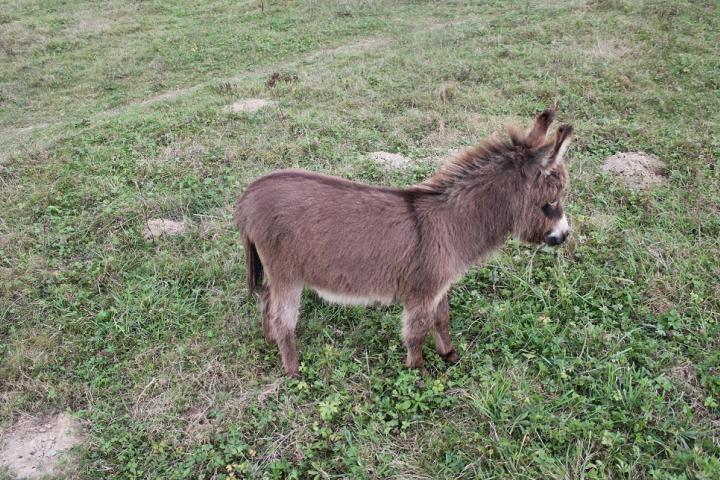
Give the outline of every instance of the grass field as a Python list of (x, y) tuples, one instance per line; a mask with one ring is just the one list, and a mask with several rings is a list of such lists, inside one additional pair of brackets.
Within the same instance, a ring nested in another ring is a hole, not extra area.
[[(584, 0), (565, 2), (226, 1), (0, 1), (0, 425), (9, 428), (24, 415), (71, 411), (86, 424), (86, 438), (70, 478), (310, 478), (719, 479), (720, 471), (720, 7), (716, 1)], [(513, 243), (452, 287), (452, 334), (462, 360), (448, 369), (427, 340), (425, 355), (430, 375), (424, 379), (405, 369), (398, 308), (331, 307), (309, 293), (304, 296), (298, 333), (302, 380), (284, 379), (276, 349), (262, 338), (255, 301), (246, 296), (242, 248), (232, 221), (233, 202), (251, 180), (275, 169), (295, 166), (377, 184), (408, 185), (429, 175), (450, 151), (474, 144), (511, 121), (526, 126), (534, 114), (559, 99), (559, 121), (575, 125), (576, 139), (569, 153), (572, 183), (566, 203), (574, 235), (562, 249), (537, 249)], [(645, 191), (630, 190), (600, 167), (607, 156), (622, 151), (649, 151), (665, 161), (665, 183)], [(142, 233), (151, 218), (183, 219), (188, 227), (184, 235), (146, 240)], [(368, 158), (372, 151), (400, 152), (413, 160), (408, 168), (387, 171)], [(246, 97), (277, 102), (255, 113), (227, 113), (227, 106)], [(435, 91), (445, 81), (457, 82), (452, 101), (440, 101)], [(265, 84), (274, 71), (282, 74), (274, 88)]]

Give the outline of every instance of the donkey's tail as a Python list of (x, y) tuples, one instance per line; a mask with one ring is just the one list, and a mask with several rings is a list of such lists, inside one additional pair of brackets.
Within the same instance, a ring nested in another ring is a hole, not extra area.
[(254, 243), (247, 237), (245, 236), (243, 240), (244, 244), (246, 267), (247, 287), (250, 294), (254, 293), (260, 290), (262, 287), (264, 272), (263, 266)]

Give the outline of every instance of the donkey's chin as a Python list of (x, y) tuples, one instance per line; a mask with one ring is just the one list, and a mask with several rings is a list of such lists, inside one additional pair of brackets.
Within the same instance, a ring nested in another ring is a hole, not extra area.
[(545, 237), (542, 233), (530, 236), (514, 233), (512, 235), (512, 239), (517, 242), (528, 245), (537, 246), (541, 245), (545, 243)]

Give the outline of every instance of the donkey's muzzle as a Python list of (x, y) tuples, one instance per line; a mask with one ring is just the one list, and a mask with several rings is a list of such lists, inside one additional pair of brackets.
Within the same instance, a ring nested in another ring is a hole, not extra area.
[(545, 243), (550, 246), (556, 246), (562, 244), (567, 238), (569, 234), (570, 230), (567, 218), (564, 214), (560, 219), (555, 225), (553, 229), (545, 235)]
[(565, 242), (565, 241), (569, 235), (568, 231), (557, 234), (551, 233), (545, 236), (545, 243), (549, 246), (556, 246), (560, 245)]

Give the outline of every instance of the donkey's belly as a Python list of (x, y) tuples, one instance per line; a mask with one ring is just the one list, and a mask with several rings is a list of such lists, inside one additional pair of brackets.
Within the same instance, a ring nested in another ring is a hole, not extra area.
[(370, 296), (364, 296), (352, 294), (340, 293), (313, 288), (321, 298), (331, 303), (346, 305), (362, 305), (364, 306), (381, 304), (382, 305), (390, 305), (394, 303), (394, 299), (392, 297)]

